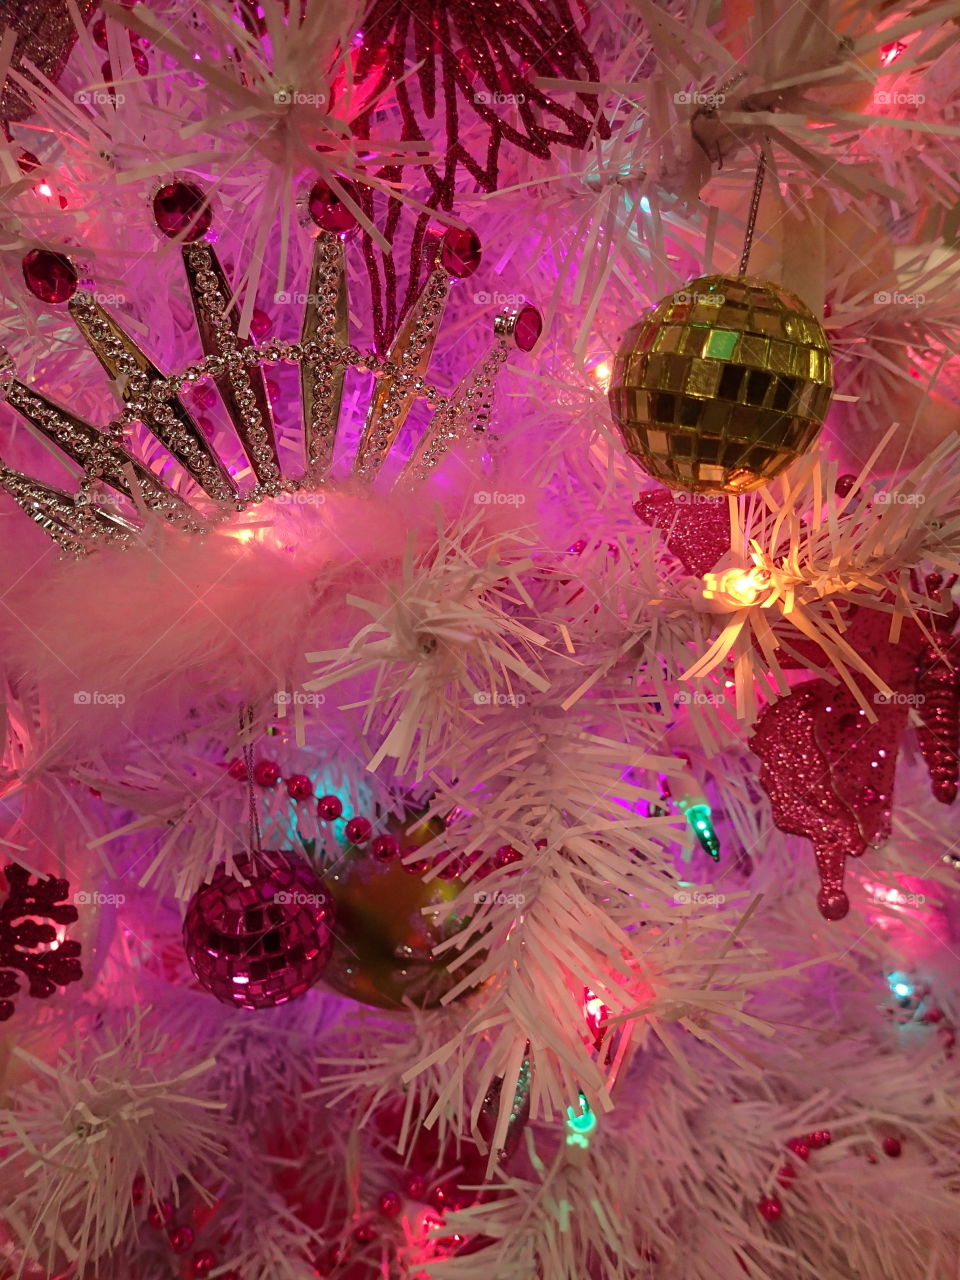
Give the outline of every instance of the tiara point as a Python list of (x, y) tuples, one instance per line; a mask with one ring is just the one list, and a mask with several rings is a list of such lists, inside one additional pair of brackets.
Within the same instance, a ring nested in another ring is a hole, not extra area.
[(79, 283), (77, 271), (66, 255), (43, 249), (33, 249), (26, 254), (22, 263), (23, 276), (27, 287), (32, 294), (41, 301), (53, 304), (68, 302), (76, 291)]
[(466, 279), (473, 275), (479, 267), (482, 259), (482, 247), (479, 237), (471, 228), (450, 227), (443, 232), (440, 239), (439, 261), (444, 270), (454, 279)]
[[(313, 185), (307, 198), (307, 207), (311, 219), (321, 230), (344, 235), (357, 225), (357, 219), (337, 193), (323, 180), (319, 179)], [(343, 184), (353, 194), (351, 184)]]
[(157, 227), (166, 237), (190, 243), (202, 238), (209, 231), (212, 220), (212, 212), (208, 198), (197, 185), (183, 181), (176, 181), (163, 185), (153, 197), (153, 211)]

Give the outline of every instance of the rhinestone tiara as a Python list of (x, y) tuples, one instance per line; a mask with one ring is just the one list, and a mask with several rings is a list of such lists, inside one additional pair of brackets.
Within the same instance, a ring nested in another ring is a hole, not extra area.
[[(491, 414), (495, 380), (512, 347), (531, 351), (542, 329), (540, 314), (528, 303), (503, 309), (493, 321), (493, 344), (449, 394), (426, 379), (452, 281), (472, 275), (480, 261), (480, 243), (471, 231), (453, 227), (433, 236), (428, 273), (385, 357), (350, 345), (344, 241), (356, 221), (341, 198), (324, 182), (315, 183), (308, 202), (316, 233), (299, 342), (256, 341), (239, 335), (239, 315), (224, 268), (207, 236), (211, 223), (209, 198), (192, 182), (178, 181), (162, 186), (153, 199), (159, 229), (179, 242), (203, 357), (176, 374), (165, 376), (112, 315), (82, 288), (75, 265), (65, 255), (38, 248), (23, 259), (26, 285), (42, 301), (67, 304), (69, 314), (111, 380), (125, 407), (102, 430), (15, 377), (8, 357), (2, 377), (6, 401), (33, 429), (83, 469), (77, 491), (72, 494), (0, 463), (0, 485), (63, 549), (82, 554), (100, 545), (133, 542), (144, 523), (134, 513), (122, 513), (96, 494), (102, 484), (124, 495), (141, 514), (144, 508), (186, 531), (201, 533), (268, 497), (329, 485), (347, 369), (371, 372), (375, 381), (352, 466), (355, 481), (374, 481), (417, 400), (434, 411), (395, 484), (414, 484), (429, 475), (453, 443), (486, 432)], [(304, 472), (294, 479), (283, 474), (264, 368), (281, 363), (299, 366)], [(180, 395), (205, 380), (212, 382), (251, 469), (254, 485), (243, 493)], [(201, 491), (189, 502), (126, 446), (133, 424), (143, 424)]]

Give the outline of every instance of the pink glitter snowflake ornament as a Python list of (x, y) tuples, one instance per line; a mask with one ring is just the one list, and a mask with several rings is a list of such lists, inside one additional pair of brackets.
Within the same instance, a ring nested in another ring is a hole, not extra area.
[(21, 989), (18, 971), (27, 979), (29, 995), (37, 999), (48, 999), (56, 990), (82, 978), (80, 942), (64, 939), (58, 927), (76, 922), (78, 915), (76, 907), (65, 902), (70, 892), (68, 882), (58, 877), (33, 878), (26, 869), (15, 864), (7, 864), (0, 879), (0, 893), (6, 881), (7, 896), (0, 904), (0, 1022), (9, 1019), (16, 1010), (12, 999)]

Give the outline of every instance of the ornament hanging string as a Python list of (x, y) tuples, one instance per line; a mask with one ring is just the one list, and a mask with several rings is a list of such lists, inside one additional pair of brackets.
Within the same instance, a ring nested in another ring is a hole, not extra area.
[(766, 166), (765, 151), (761, 148), (758, 158), (757, 166), (745, 232), (744, 243), (737, 274), (740, 278), (746, 274), (747, 266), (753, 241), (760, 200), (764, 181)]
[(253, 737), (254, 709), (250, 705), (240, 712), (240, 726), (242, 742), (242, 755), (245, 768), (248, 796), (248, 826), (251, 857), (256, 858), (262, 851), (262, 837), (254, 783), (254, 758)]

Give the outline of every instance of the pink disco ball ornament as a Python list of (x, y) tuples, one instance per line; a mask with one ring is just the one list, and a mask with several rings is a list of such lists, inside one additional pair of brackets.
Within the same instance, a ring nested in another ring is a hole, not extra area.
[(238, 876), (229, 874), (221, 863), (210, 882), (202, 885), (190, 902), (184, 922), (184, 946), (189, 963), (200, 985), (222, 1002), (249, 1009), (275, 1007), (303, 995), (322, 975), (332, 950), (331, 901), (319, 879), (299, 855), (283, 851), (264, 851), (236, 859)]

